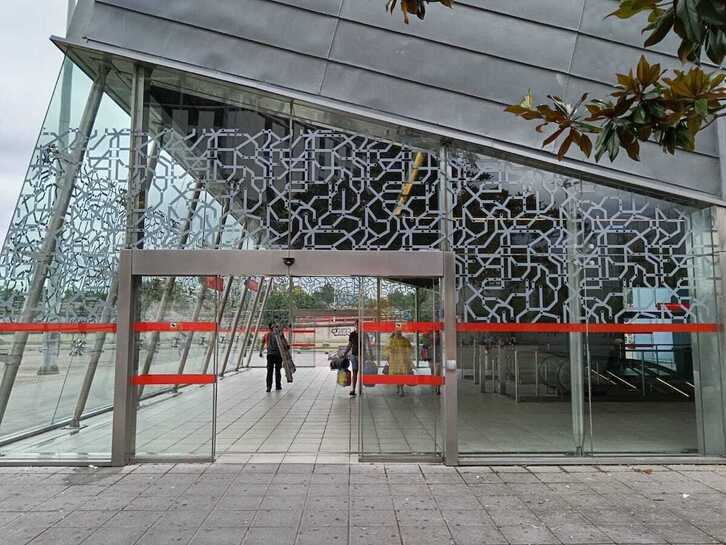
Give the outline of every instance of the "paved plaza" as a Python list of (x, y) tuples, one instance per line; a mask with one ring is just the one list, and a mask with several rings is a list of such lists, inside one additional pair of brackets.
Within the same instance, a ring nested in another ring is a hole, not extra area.
[(537, 544), (698, 544), (726, 542), (726, 466), (534, 466), (448, 468), (437, 465), (405, 465), (261, 463), (221, 464), (141, 465), (122, 468), (0, 468), (0, 542), (4, 545), (183, 545), (320, 545)]

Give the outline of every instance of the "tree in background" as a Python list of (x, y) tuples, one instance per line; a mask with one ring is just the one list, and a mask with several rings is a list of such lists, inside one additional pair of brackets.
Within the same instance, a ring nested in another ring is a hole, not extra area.
[[(617, 74), (615, 88), (607, 98), (593, 99), (586, 93), (572, 104), (557, 96), (548, 96), (550, 103), (535, 104), (533, 92), (529, 92), (520, 103), (508, 106), (505, 110), (527, 120), (538, 122), (535, 131), (542, 133), (547, 129), (553, 129), (542, 145), (556, 145), (558, 158), (562, 159), (575, 144), (587, 158), (593, 155), (597, 162), (605, 155), (613, 162), (623, 149), (632, 160), (640, 160), (640, 142), (656, 141), (665, 153), (675, 154), (676, 149), (694, 150), (697, 134), (726, 114), (726, 88), (722, 85), (725, 75), (718, 71), (706, 71), (700, 66), (704, 55), (715, 65), (720, 66), (726, 54), (726, 1), (719, 0), (619, 0), (618, 8), (608, 16), (625, 20), (647, 13), (647, 25), (643, 28), (645, 48), (656, 45), (673, 33), (679, 38), (678, 56), (682, 64), (691, 66), (683, 69), (665, 70), (658, 64), (652, 64), (643, 56), (638, 64), (626, 74)], [(437, 2), (452, 7), (452, 0), (400, 0), (406, 24), (409, 12), (423, 19), (427, 2)], [(396, 0), (388, 0), (387, 7), (391, 12), (396, 5)]]

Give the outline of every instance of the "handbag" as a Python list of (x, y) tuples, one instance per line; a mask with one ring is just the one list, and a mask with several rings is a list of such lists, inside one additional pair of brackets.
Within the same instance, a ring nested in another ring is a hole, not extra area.
[(338, 370), (337, 377), (337, 384), (341, 386), (346, 387), (351, 385), (351, 375), (350, 371), (343, 369)]

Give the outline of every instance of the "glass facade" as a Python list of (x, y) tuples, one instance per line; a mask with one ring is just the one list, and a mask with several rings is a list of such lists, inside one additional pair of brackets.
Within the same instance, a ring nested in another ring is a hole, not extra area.
[[(3, 375), (0, 387), (0, 452), (7, 456), (54, 453), (52, 442), (41, 450), (31, 437), (54, 426), (70, 426), (77, 440), (71, 456), (108, 456), (111, 443), (110, 413), (114, 373), (118, 251), (125, 247), (152, 249), (302, 249), (403, 251), (450, 250), (456, 254), (458, 307), (458, 439), (461, 456), (493, 454), (549, 454), (706, 453), (724, 449), (712, 431), (723, 425), (709, 410), (720, 396), (719, 269), (714, 211), (702, 205), (590, 182), (487, 156), (467, 146), (440, 142), (436, 137), (329, 112), (277, 97), (163, 68), (139, 70), (121, 58), (105, 64), (88, 54), (66, 60), (0, 257)], [(140, 323), (214, 322), (214, 330), (187, 334), (145, 330), (140, 335), (139, 368), (142, 373), (185, 373), (234, 368), (265, 365), (248, 346), (256, 335), (241, 333), (277, 312), (272, 280), (249, 291), (246, 279), (221, 279), (221, 290), (191, 277), (144, 279)], [(410, 323), (407, 336), (419, 374), (435, 376), (443, 364), (437, 332), (420, 325), (441, 320), (435, 288), (392, 280), (382, 291), (399, 291), (412, 308), (392, 320)], [(409, 421), (423, 425), (411, 452), (441, 453), (438, 389), (433, 384), (406, 401)], [(370, 439), (376, 411), (390, 402), (379, 388), (369, 388), (361, 409), (361, 445)], [(136, 443), (140, 453), (189, 453), (205, 447), (160, 445)], [(375, 298), (359, 295), (362, 317), (380, 323), (380, 309), (367, 308)], [(374, 364), (384, 367), (384, 343), (372, 326)], [(174, 417), (152, 410), (138, 413), (151, 430), (155, 418)], [(172, 396), (174, 391), (150, 387), (143, 395)], [(365, 293), (378, 288), (361, 272)], [(391, 453), (380, 442), (370, 453)], [(310, 282), (297, 286), (303, 291), (320, 287)]]

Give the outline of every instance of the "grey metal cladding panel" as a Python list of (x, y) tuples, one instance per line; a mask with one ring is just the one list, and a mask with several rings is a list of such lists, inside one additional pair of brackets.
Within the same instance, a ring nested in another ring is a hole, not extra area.
[(511, 115), (504, 112), (502, 105), (484, 100), (430, 87), (419, 83), (402, 80), (360, 69), (341, 65), (330, 62), (322, 91), (323, 96), (434, 124), (482, 135), (500, 135), (504, 140), (534, 147), (538, 147), (540, 138), (530, 125), (516, 122)]
[[(580, 35), (573, 58), (572, 73), (582, 77), (603, 82), (613, 82), (617, 73), (626, 73), (632, 68), (636, 66), (643, 51), (633, 47), (611, 42), (588, 36)], [(663, 68), (676, 68), (681, 66), (677, 59), (654, 52), (649, 52), (648, 57), (651, 62), (659, 62)]]
[(400, 35), (349, 22), (341, 22), (336, 35), (330, 58), (357, 67), (366, 68), (397, 77), (503, 103), (518, 101), (529, 86), (544, 94), (562, 94), (567, 77), (555, 72), (463, 50), (413, 37)]
[[(564, 28), (577, 29), (579, 24), (583, 6), (583, 0), (457, 0), (459, 4), (467, 5), (514, 16), (533, 21), (540, 22)], [(436, 11), (436, 17), (442, 17), (440, 11)]]
[(287, 87), (294, 83), (297, 90), (313, 93), (319, 92), (325, 68), (325, 61), (242, 40), (133, 12), (97, 4), (93, 19), (87, 30), (89, 38), (113, 45), (185, 63)]
[(277, 0), (275, 1), (297, 7), (303, 7), (310, 10), (337, 16), (340, 10), (342, 0)]
[(342, 17), (399, 33), (418, 36), (422, 38), (465, 48), (475, 51), (527, 63), (535, 66), (567, 72), (577, 33), (569, 31), (461, 5), (452, 10), (437, 15), (436, 19), (429, 16), (426, 23), (413, 22), (409, 25), (404, 24), (401, 17), (388, 15), (378, 1), (344, 0)]
[[(401, 80), (363, 70), (330, 63), (322, 94), (327, 97), (434, 124), (490, 137), (500, 141), (514, 143), (536, 149), (541, 149), (541, 136), (534, 131), (531, 123), (517, 119), (504, 112), (502, 106), (488, 101), (432, 88), (418, 83)], [(663, 156), (656, 145), (645, 145), (642, 154), (644, 160), (638, 163), (621, 156), (613, 166), (613, 170), (652, 178), (690, 189), (698, 189), (712, 194), (717, 193), (719, 181), (719, 159), (697, 154), (683, 153), (676, 159)], [(585, 160), (576, 149), (572, 157)], [(609, 167), (606, 160), (600, 166)]]
[[(644, 36), (641, 31), (647, 24), (647, 15), (644, 13), (626, 21), (613, 17), (606, 16), (617, 8), (618, 2), (614, 0), (586, 0), (581, 29), (583, 33), (605, 38), (616, 42), (630, 45), (643, 49)], [(659, 51), (674, 56), (679, 44), (679, 40), (674, 34), (670, 34), (662, 43), (652, 48), (653, 51)]]
[(336, 23), (335, 18), (298, 9), (282, 4), (265, 0), (205, 0), (201, 9), (199, 0), (97, 0), (97, 3), (105, 4), (132, 10), (234, 36), (321, 57), (326, 57), (331, 43)]

